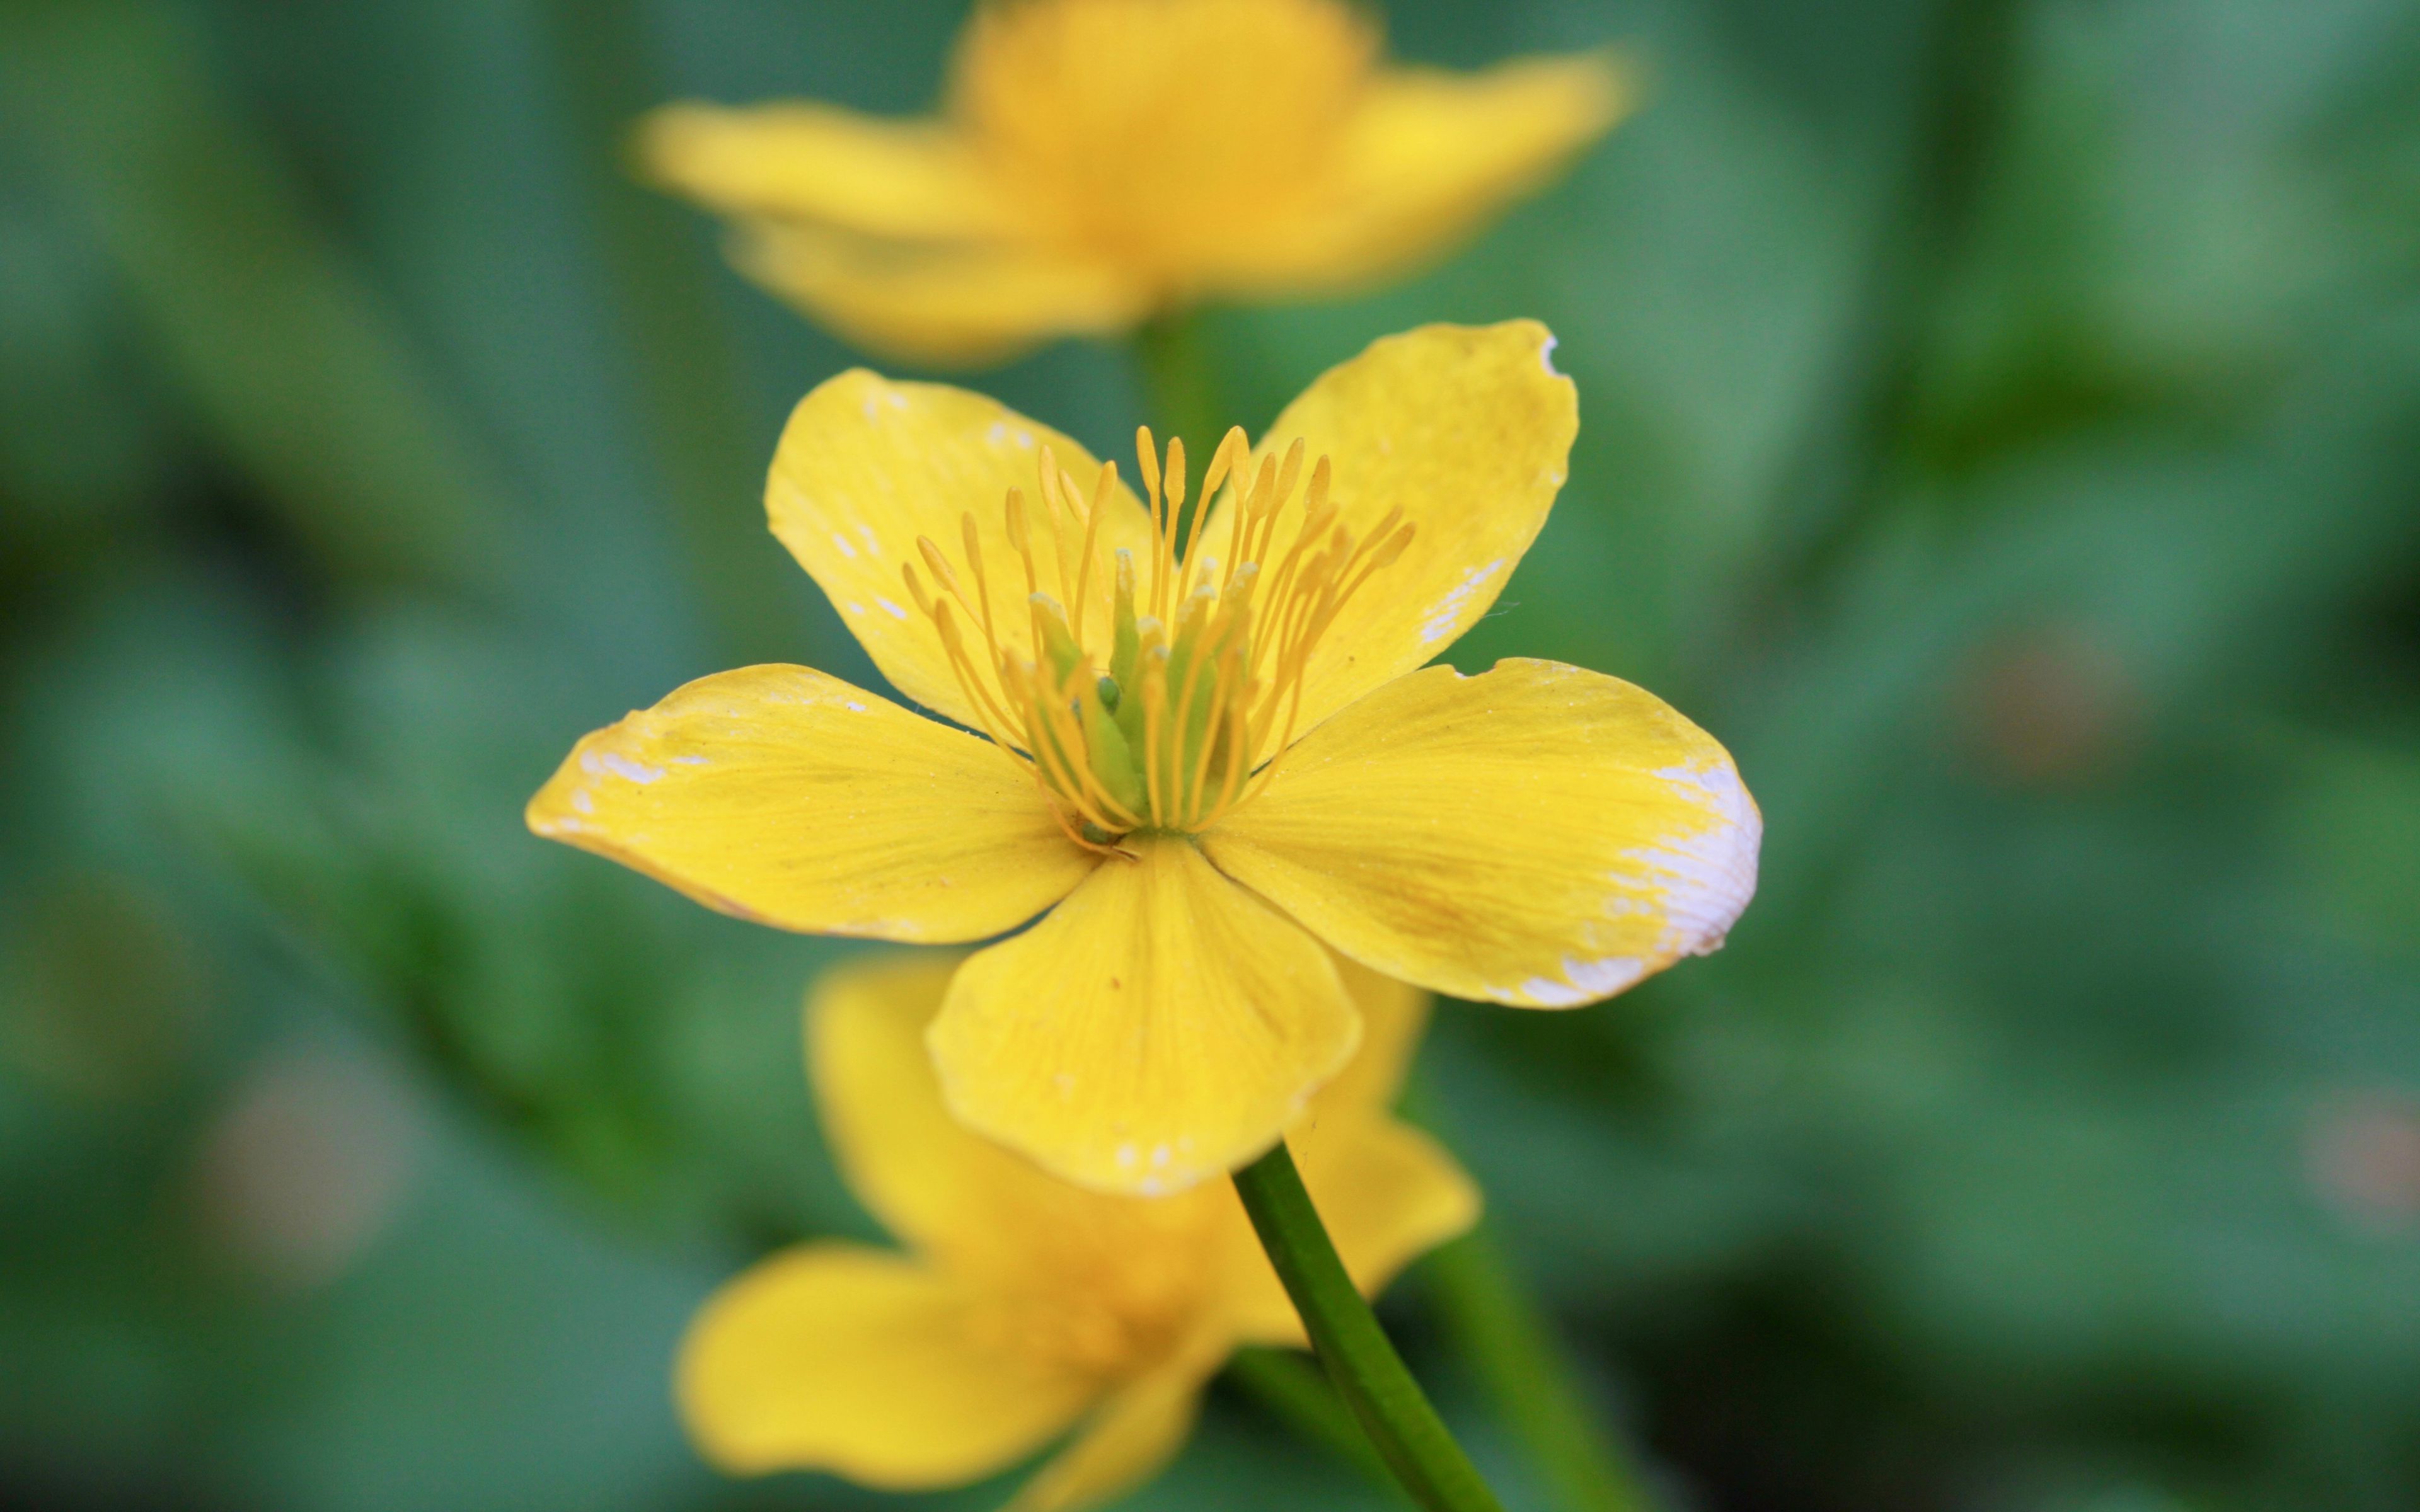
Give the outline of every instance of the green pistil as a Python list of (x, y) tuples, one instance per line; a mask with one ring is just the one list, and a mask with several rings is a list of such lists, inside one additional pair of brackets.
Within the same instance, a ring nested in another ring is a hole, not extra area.
[(1135, 603), (1136, 577), (1131, 552), (1122, 548), (1116, 552), (1112, 649), (1109, 674), (1120, 687), (1132, 687), (1139, 665), (1140, 639)]
[(1092, 768), (1104, 788), (1133, 814), (1148, 819), (1145, 783), (1126, 738), (1100, 695), (1098, 682), (1094, 689), (1078, 697), (1075, 709), (1080, 720)]
[[(1231, 763), (1220, 716), (1234, 716), (1242, 695), (1240, 666), (1248, 657), (1257, 566), (1248, 563), (1236, 568), (1223, 592), (1207, 580), (1196, 588), (1178, 609), (1172, 637), (1155, 618), (1137, 613), (1135, 570), (1129, 553), (1117, 553), (1109, 670), (1080, 677), (1090, 665), (1059, 604), (1047, 594), (1032, 595), (1042, 633), (1041, 658), (1055, 689), (1080, 683), (1068, 702), (1082, 734), (1081, 761), (1106, 792), (1140, 821), (1136, 828), (1183, 828), (1227, 782)], [(1140, 691), (1148, 678), (1165, 697), (1145, 698)], [(1160, 729), (1152, 731), (1146, 705), (1158, 707)], [(1151, 794), (1156, 788), (1162, 811), (1152, 812)], [(1083, 838), (1096, 844), (1117, 838), (1091, 834)], [(1229, 674), (1222, 693), (1219, 671), (1223, 665)]]
[[(1071, 705), (1082, 733), (1083, 752), (1068, 754), (1089, 768), (1104, 789), (1131, 813), (1147, 818), (1146, 790), (1131, 742), (1114, 713), (1123, 702), (1117, 680), (1098, 676), (1076, 694)], [(1047, 594), (1035, 594), (1032, 600), (1039, 612), (1044, 640), (1043, 650), (1056, 686), (1064, 686), (1087, 661), (1057, 603)]]

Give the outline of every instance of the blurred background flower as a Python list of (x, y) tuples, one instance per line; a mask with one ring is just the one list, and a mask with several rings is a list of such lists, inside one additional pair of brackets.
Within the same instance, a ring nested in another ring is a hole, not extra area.
[[(2395, 0), (2251, 7), (2197, 0), (1398, 1), (1386, 14), (1394, 56), (1458, 70), (1619, 41), (1652, 78), (1652, 106), (1448, 265), (1372, 298), (1203, 317), (1200, 349), (1233, 417), (1256, 427), (1327, 364), (1422, 320), (1544, 319), (1584, 399), (1571, 479), (1535, 551), (1454, 659), (1551, 656), (1652, 687), (1731, 748), (1769, 821), (1761, 896), (1722, 953), (1583, 1015), (1438, 1009), (1432, 1097), (1502, 1237), (1680, 1504), (1740, 1512), (2405, 1507), (2420, 1497), (2420, 28)], [(832, 1171), (797, 1072), (797, 994), (843, 948), (751, 928), (525, 834), (519, 809), (576, 732), (712, 669), (774, 659), (876, 675), (763, 529), (762, 476), (787, 406), (857, 355), (724, 271), (701, 217), (628, 178), (628, 123), (666, 99), (810, 97), (891, 116), (930, 108), (962, 5), (14, 0), (0, 21), (0, 1499), (32, 1506), (326, 1509), (725, 1508), (869, 1504), (829, 1479), (723, 1483), (681, 1441), (663, 1375), (687, 1316), (745, 1260), (800, 1236), (877, 1237)], [(1136, 1506), (1383, 1505), (1382, 1493), (1220, 1384), (1188, 1449)], [(1130, 356), (1062, 343), (985, 379), (1001, 399), (1109, 452), (1145, 413)], [(1511, 1500), (1544, 1508), (1438, 1326), (1419, 1265), (1388, 1293), (1388, 1320)]]
[(910, 360), (986, 363), (1062, 334), (1117, 334), (1210, 297), (1302, 298), (1364, 287), (1437, 255), (1606, 130), (1625, 108), (1628, 90), (1608, 55), (1527, 58), (1466, 76), (1433, 68), (1381, 67), (1377, 16), (1345, 0), (997, 0), (973, 11), (953, 52), (939, 116), (889, 121), (829, 103), (796, 100), (735, 109), (690, 103), (655, 111), (641, 136), (647, 168), (667, 186), (738, 221), (731, 255), (751, 275), (852, 339)]
[[(827, 1468), (868, 1486), (915, 1490), (991, 1477), (1057, 1444), (1010, 1504), (1019, 1512), (1068, 1512), (1105, 1501), (1156, 1474), (1189, 1435), (1203, 1384), (1241, 1344), (1309, 1348), (1304, 1331), (1230, 1182), (1202, 1183), (1166, 1200), (1107, 1196), (1071, 1186), (955, 1123), (924, 1041), (964, 954), (895, 952), (823, 974), (807, 994), (808, 1061), (826, 1134), (855, 1196), (875, 1212), (901, 1248), (819, 1240), (783, 1249), (730, 1281), (702, 1309), (682, 1345), (678, 1399), (699, 1450), (732, 1473)], [(1473, 1225), (1481, 1196), (1435, 1141), (1388, 1115), (1427, 1019), (1428, 995), (1338, 959), (1367, 1033), (1348, 1069), (1309, 1103), (1288, 1134), (1356, 1284), (1374, 1293), (1412, 1259)]]

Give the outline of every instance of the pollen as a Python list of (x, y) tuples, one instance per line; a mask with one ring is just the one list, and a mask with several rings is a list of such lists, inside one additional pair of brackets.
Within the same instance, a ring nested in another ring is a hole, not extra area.
[[(1182, 440), (1170, 439), (1163, 454), (1147, 427), (1137, 432), (1138, 458), (1151, 510), (1148, 561), (1117, 549), (1108, 630), (1085, 625), (1102, 517), (1117, 499), (1117, 465), (1105, 463), (1088, 489), (1042, 449), (1033, 498), (1011, 488), (1002, 502), (1006, 538), (1023, 566), (1024, 605), (994, 602), (973, 513), (964, 515), (957, 553), (920, 536), (921, 564), (902, 568), (909, 597), (934, 625), (984, 733), (1035, 779), (1068, 836), (1091, 849), (1113, 852), (1135, 832), (1199, 833), (1266, 788), (1296, 730), (1305, 674), (1319, 643), (1346, 604), (1404, 554), (1415, 532), (1397, 509), (1357, 534), (1340, 520), (1326, 455), (1306, 466), (1301, 440), (1254, 464), (1242, 429), (1229, 429), (1202, 473), (1195, 509), (1187, 516), (1187, 463)], [(1230, 561), (1200, 551), (1206, 519), (1225, 487)], [(1007, 636), (1005, 616), (1023, 613), (1029, 636)]]

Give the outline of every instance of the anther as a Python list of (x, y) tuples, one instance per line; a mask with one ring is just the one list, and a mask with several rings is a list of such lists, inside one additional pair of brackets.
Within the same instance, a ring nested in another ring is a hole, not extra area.
[[(1031, 640), (1004, 646), (997, 640), (976, 516), (961, 515), (962, 560), (954, 563), (932, 540), (918, 537), (918, 560), (903, 570), (909, 594), (935, 624), (952, 663), (987, 728), (1041, 783), (1061, 826), (1077, 843), (1108, 850), (1136, 828), (1201, 829), (1265, 788), (1293, 735), (1317, 645), (1361, 585), (1404, 556), (1416, 533), (1397, 508), (1367, 531), (1352, 530), (1333, 496), (1332, 464), (1299, 439), (1257, 457), (1240, 427), (1225, 430), (1194, 485), (1184, 440), (1137, 428), (1136, 453), (1153, 529), (1149, 575), (1130, 548), (1112, 549), (1104, 594), (1111, 621), (1096, 651), (1087, 639), (1095, 552), (1118, 489), (1116, 463), (1080, 481), (1046, 447), (1037, 460), (1039, 519), (1029, 522), (1027, 491), (1006, 489), (1001, 521), (1023, 567)], [(959, 614), (980, 625), (992, 665), (987, 672), (966, 653)], [(1302, 512), (1280, 537), (1297, 491)]]
[(954, 574), (937, 544), (928, 536), (919, 535), (917, 543), (919, 551), (939, 586), (963, 600), (965, 596), (960, 589)]
[(1115, 462), (1103, 463), (1096, 480), (1094, 496), (1087, 511), (1078, 579), (1074, 594), (1075, 611), (1074, 635), (1080, 644), (1089, 596), (1089, 585), (1099, 525), (1112, 495), (1116, 479)]
[(1140, 474), (1144, 482), (1147, 495), (1156, 508), (1161, 490), (1161, 472), (1156, 441), (1149, 426), (1138, 426), (1136, 438), (1138, 458)]
[(1025, 517), (1024, 499), (1020, 489), (1012, 488), (1007, 491), (1004, 502), (1004, 521), (1011, 547), (1021, 554), (1029, 553)]

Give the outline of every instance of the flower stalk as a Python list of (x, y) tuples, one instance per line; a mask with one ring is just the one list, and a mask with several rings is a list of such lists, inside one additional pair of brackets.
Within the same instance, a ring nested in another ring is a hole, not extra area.
[[(1205, 456), (1220, 434), (1219, 414), (1212, 389), (1202, 311), (1194, 309), (1169, 312), (1140, 325), (1135, 332), (1134, 346), (1155, 426), (1165, 435), (1181, 440)], [(1196, 508), (1206, 508), (1211, 499), (1206, 489)]]
[[(1557, 1505), (1570, 1512), (1662, 1512), (1662, 1504), (1619, 1435), (1589, 1399), (1547, 1316), (1488, 1220), (1483, 1217), (1462, 1236), (1432, 1252), (1420, 1270), (1426, 1293), (1458, 1354), (1472, 1367), (1502, 1424), (1517, 1439)], [(1402, 1101), (1405, 1115), (1450, 1146), (1450, 1130), (1431, 1083), (1416, 1076)]]
[(1460, 1354), (1476, 1371), (1504, 1425), (1517, 1439), (1558, 1505), (1571, 1512), (1660, 1512), (1659, 1503), (1584, 1397), (1545, 1317), (1518, 1277), (1497, 1235), (1483, 1224), (1431, 1254), (1421, 1270), (1429, 1297)]
[(1293, 1302), (1316, 1351), (1335, 1386), (1389, 1469), (1419, 1505), (1431, 1512), (1502, 1512), (1499, 1503), (1447, 1427), (1389, 1341), (1341, 1260), (1284, 1142), (1233, 1175), (1234, 1184), (1273, 1268)]

